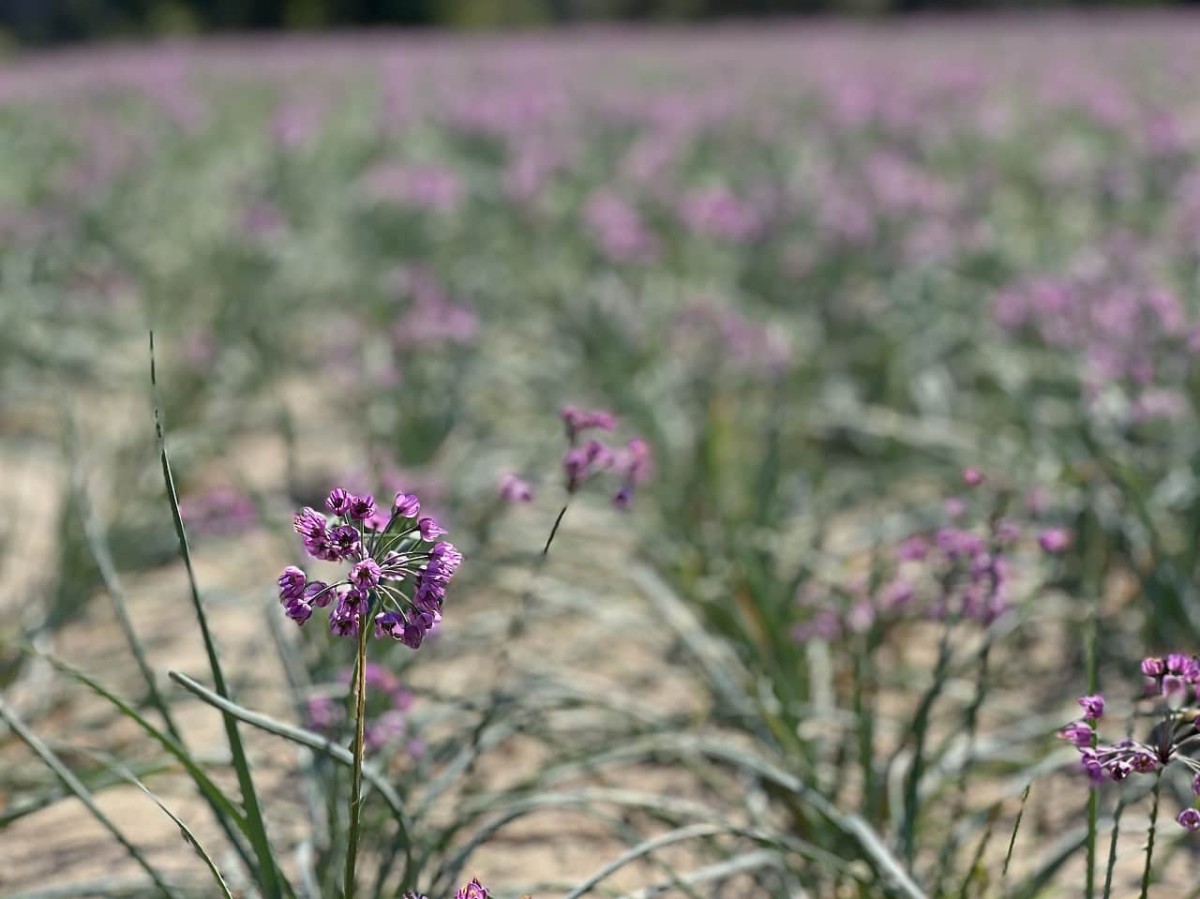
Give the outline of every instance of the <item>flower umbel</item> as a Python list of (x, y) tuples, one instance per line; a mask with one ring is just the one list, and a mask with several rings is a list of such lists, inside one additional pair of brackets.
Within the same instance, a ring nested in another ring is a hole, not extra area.
[[(1172, 653), (1165, 658), (1149, 657), (1141, 661), (1141, 670), (1146, 680), (1145, 700), (1156, 703), (1154, 716), (1158, 721), (1145, 742), (1129, 739), (1110, 744), (1100, 740), (1095, 724), (1105, 714), (1105, 699), (1099, 695), (1082, 696), (1078, 701), (1086, 717), (1064, 726), (1057, 735), (1079, 749), (1081, 765), (1094, 783), (1108, 779), (1119, 783), (1134, 774), (1159, 773), (1172, 764), (1184, 765), (1191, 772), (1193, 793), (1200, 795), (1200, 762), (1189, 754), (1200, 742), (1195, 720), (1200, 717), (1200, 698), (1197, 691), (1200, 680), (1200, 658)], [(1200, 830), (1200, 810), (1188, 807), (1176, 817), (1177, 823), (1188, 831)]]
[[(573, 406), (566, 406), (559, 412), (564, 424), (568, 446), (562, 461), (566, 491), (573, 495), (589, 480), (603, 472), (613, 472), (619, 479), (619, 485), (612, 497), (613, 507), (624, 511), (631, 506), (636, 487), (651, 476), (652, 462), (650, 445), (640, 437), (633, 437), (624, 447), (612, 447), (593, 437), (581, 443), (579, 439), (582, 433), (589, 430), (615, 430), (617, 422), (613, 415), (604, 411), (583, 411)], [(514, 489), (510, 482), (508, 490)], [(502, 484), (502, 494), (506, 485)]]
[(463, 558), (453, 544), (436, 539), (447, 532), (430, 516), (418, 518), (421, 504), (415, 495), (397, 494), (390, 516), (376, 530), (368, 526), (372, 518), (383, 519), (374, 497), (337, 488), (331, 491), (324, 504), (332, 519), (307, 506), (294, 516), (293, 524), (309, 555), (319, 560), (349, 563), (350, 568), (344, 579), (329, 583), (310, 580), (302, 569), (291, 565), (284, 569), (278, 580), (280, 601), (287, 615), (301, 625), (311, 617), (314, 609), (333, 604), (329, 617), (330, 632), (336, 636), (357, 636), (366, 616), (373, 616), (375, 637), (387, 636), (416, 650), (441, 620), (441, 609), (447, 586)]

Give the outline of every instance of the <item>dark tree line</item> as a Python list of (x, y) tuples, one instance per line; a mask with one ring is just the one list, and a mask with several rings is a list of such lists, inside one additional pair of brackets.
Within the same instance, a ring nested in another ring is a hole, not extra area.
[[(0, 31), (23, 43), (56, 43), (102, 37), (161, 33), (261, 29), (288, 29), (391, 25), (469, 27), (523, 26), (606, 20), (689, 20), (728, 17), (745, 18), (777, 14), (851, 13), (878, 14), (928, 11), (1096, 5), (1090, 0), (801, 0), (0, 0)], [(1109, 0), (1114, 7), (1155, 5), (1144, 0)], [(1196, 3), (1200, 0), (1175, 0), (1179, 3)]]

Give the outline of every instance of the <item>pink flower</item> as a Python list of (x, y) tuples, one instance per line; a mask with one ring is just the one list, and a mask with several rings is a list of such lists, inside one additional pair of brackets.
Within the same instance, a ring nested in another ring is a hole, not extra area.
[(1071, 531), (1065, 528), (1048, 528), (1041, 533), (1038, 538), (1039, 546), (1046, 552), (1053, 555), (1059, 555), (1067, 551), (1073, 544), (1073, 535)]

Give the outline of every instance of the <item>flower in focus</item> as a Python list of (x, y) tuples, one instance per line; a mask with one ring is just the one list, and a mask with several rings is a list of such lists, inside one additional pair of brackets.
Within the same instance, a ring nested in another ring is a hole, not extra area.
[(324, 501), (332, 519), (307, 506), (294, 516), (293, 525), (309, 555), (323, 561), (348, 563), (350, 567), (345, 579), (329, 583), (309, 579), (302, 569), (289, 565), (278, 578), (280, 600), (287, 615), (301, 625), (313, 615), (313, 609), (333, 604), (329, 617), (330, 632), (337, 636), (358, 636), (367, 616), (373, 616), (376, 638), (387, 636), (416, 650), (440, 622), (446, 587), (462, 562), (462, 556), (451, 543), (436, 540), (447, 532), (431, 517), (418, 517), (421, 502), (413, 495), (397, 494), (390, 515), (377, 507), (374, 497), (335, 487)]
[(1097, 695), (1088, 695), (1080, 698), (1077, 703), (1083, 708), (1086, 717), (1090, 719), (1098, 719), (1103, 716), (1104, 708), (1104, 700), (1103, 696)]
[[(1101, 741), (1095, 723), (1104, 715), (1105, 701), (1101, 695), (1082, 696), (1078, 701), (1087, 719), (1072, 722), (1061, 729), (1057, 735), (1079, 749), (1081, 766), (1093, 783), (1109, 780), (1120, 782), (1135, 774), (1161, 772), (1171, 765), (1182, 765), (1192, 774), (1192, 792), (1200, 796), (1200, 761), (1191, 757), (1191, 751), (1200, 735), (1195, 725), (1200, 699), (1197, 695), (1197, 687), (1200, 683), (1200, 658), (1173, 653), (1165, 658), (1151, 657), (1142, 660), (1140, 668), (1148, 681), (1144, 699), (1157, 703), (1153, 716), (1159, 719), (1146, 742), (1124, 739), (1114, 744)], [(1200, 810), (1186, 807), (1175, 820), (1188, 831), (1200, 830)]]

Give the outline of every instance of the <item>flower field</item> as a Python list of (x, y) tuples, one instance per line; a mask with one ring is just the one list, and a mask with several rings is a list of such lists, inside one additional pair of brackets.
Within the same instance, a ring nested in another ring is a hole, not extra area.
[(582, 897), (1200, 897), (1200, 444), (1200, 17), (1115, 14), (585, 30), (487, 36), (392, 32), (99, 47), (18, 57), (0, 66), (0, 631), (0, 896), (459, 897)]

